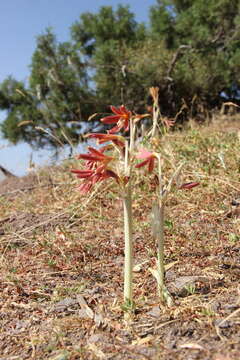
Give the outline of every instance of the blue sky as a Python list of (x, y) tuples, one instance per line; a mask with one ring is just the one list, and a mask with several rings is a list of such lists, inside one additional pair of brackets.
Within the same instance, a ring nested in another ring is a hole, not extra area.
[[(148, 20), (149, 7), (155, 4), (156, 0), (130, 0), (128, 1), (110, 0), (28, 0), (0, 0), (0, 29), (1, 43), (0, 70), (0, 83), (9, 75), (11, 75), (18, 80), (22, 80), (27, 81), (29, 74), (29, 65), (31, 62), (31, 57), (34, 51), (36, 42), (36, 37), (42, 33), (47, 27), (51, 26), (59, 41), (64, 41), (69, 39), (69, 29), (73, 22), (77, 20), (82, 12), (97, 12), (100, 7), (106, 5), (116, 7), (119, 3), (130, 6), (130, 10), (135, 13), (136, 19), (139, 22)], [(0, 165), (5, 166), (18, 175), (23, 175), (26, 170), (32, 150), (25, 144), (21, 144), (14, 147), (8, 147), (6, 142), (0, 139)], [(42, 164), (48, 159), (49, 153), (45, 151), (33, 153), (33, 158), (36, 163)], [(4, 114), (0, 114), (0, 119), (3, 119)]]

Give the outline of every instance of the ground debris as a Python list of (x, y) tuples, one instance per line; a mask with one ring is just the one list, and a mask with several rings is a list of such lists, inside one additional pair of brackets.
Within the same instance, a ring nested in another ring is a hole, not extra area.
[[(75, 190), (76, 182), (70, 173), (71, 163), (63, 167), (46, 170), (22, 179), (16, 179), (1, 184), (0, 207), (0, 248), (1, 252), (0, 273), (0, 360), (46, 359), (51, 360), (95, 360), (100, 359), (123, 360), (239, 360), (240, 348), (239, 338), (240, 328), (239, 247), (240, 225), (238, 216), (223, 216), (231, 211), (239, 208), (237, 200), (240, 192), (238, 155), (239, 151), (235, 131), (227, 130), (226, 123), (224, 128), (214, 126), (164, 136), (162, 142), (168, 141), (169, 157), (177, 163), (186, 159), (185, 182), (199, 180), (200, 186), (192, 192), (172, 192), (166, 204), (165, 245), (166, 285), (174, 299), (174, 305), (170, 308), (162, 306), (159, 302), (155, 280), (148, 269), (155, 268), (156, 247), (151, 235), (151, 225), (148, 221), (155, 189), (146, 184), (144, 174), (136, 181), (134, 203), (135, 226), (134, 241), (135, 260), (134, 275), (134, 294), (136, 308), (126, 321), (122, 307), (124, 244), (122, 205), (115, 187), (109, 184), (89, 200)], [(218, 153), (224, 149), (224, 158), (227, 165), (227, 171), (219, 164)], [(171, 174), (168, 165), (164, 171), (164, 176)]]

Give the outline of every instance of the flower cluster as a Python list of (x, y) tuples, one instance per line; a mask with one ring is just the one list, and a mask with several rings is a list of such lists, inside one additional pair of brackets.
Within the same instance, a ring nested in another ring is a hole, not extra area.
[[(111, 142), (113, 145), (106, 145), (98, 149), (91, 147), (88, 148), (88, 153), (78, 155), (77, 159), (82, 159), (86, 161), (84, 170), (72, 169), (72, 173), (76, 174), (78, 178), (83, 179), (82, 183), (79, 187), (80, 192), (84, 194), (88, 193), (97, 182), (100, 182), (106, 179), (111, 178), (115, 179), (119, 184), (121, 183), (126, 184), (128, 181), (127, 177), (122, 177), (114, 170), (113, 166), (111, 166), (115, 159), (114, 157), (106, 155), (105, 152), (115, 146), (118, 147), (124, 158), (125, 150), (125, 138), (122, 136), (114, 134), (120, 131), (129, 131), (130, 127), (130, 121), (135, 121), (135, 123), (139, 120), (149, 115), (148, 114), (142, 115), (134, 114), (123, 105), (118, 108), (110, 105), (110, 107), (114, 115), (107, 116), (99, 120), (105, 124), (117, 124), (113, 128), (106, 133), (92, 133), (87, 135), (86, 137), (96, 139), (99, 145)], [(136, 165), (134, 166), (138, 169), (147, 165), (148, 173), (152, 173), (154, 169), (156, 159), (158, 158), (158, 154), (154, 152), (151, 152), (146, 149), (141, 149), (135, 157), (137, 159), (144, 160)], [(200, 184), (198, 183), (192, 182), (181, 185), (179, 189), (190, 189)]]
[(102, 122), (105, 124), (112, 124), (116, 123), (117, 125), (110, 130), (108, 134), (112, 134), (118, 132), (123, 129), (125, 130), (123, 131), (128, 131), (129, 129), (129, 123), (132, 116), (132, 113), (126, 109), (127, 108), (123, 105), (119, 108), (112, 106), (110, 106), (110, 107), (112, 111), (115, 115), (108, 116), (101, 119), (101, 123)]
[(78, 159), (82, 159), (86, 160), (86, 168), (83, 170), (74, 169), (70, 171), (76, 174), (78, 178), (83, 179), (83, 183), (79, 187), (80, 193), (84, 194), (88, 193), (96, 183), (104, 180), (108, 178), (113, 178), (118, 182), (118, 175), (108, 167), (110, 162), (115, 159), (113, 157), (105, 155), (104, 152), (107, 148), (103, 147), (99, 150), (92, 147), (88, 147), (89, 152), (86, 154), (82, 154), (78, 155)]
[[(72, 173), (76, 174), (78, 178), (83, 179), (82, 183), (79, 187), (80, 192), (84, 194), (88, 193), (96, 183), (109, 178), (114, 178), (120, 184), (120, 178), (116, 172), (112, 168), (111, 164), (115, 159), (114, 157), (106, 155), (104, 152), (112, 146), (106, 145), (98, 149), (91, 147), (88, 148), (89, 152), (86, 154), (81, 154), (76, 158), (81, 159), (86, 161), (84, 170), (72, 169)], [(111, 109), (114, 114), (100, 119), (101, 122), (105, 124), (115, 124), (117, 125), (107, 132), (107, 134), (99, 133), (92, 133), (87, 135), (88, 138), (93, 138), (97, 140), (98, 144), (103, 144), (109, 142), (118, 147), (124, 155), (125, 140), (123, 136), (117, 135), (115, 133), (121, 130), (128, 131), (130, 126), (130, 120), (132, 117), (132, 113), (126, 109), (123, 105), (118, 108), (111, 105)], [(123, 177), (123, 183), (127, 182), (126, 177)]]
[[(88, 193), (96, 183), (104, 180), (108, 178), (114, 178), (118, 183), (122, 183), (124, 186), (128, 181), (128, 176), (119, 176), (112, 165), (115, 159), (114, 157), (106, 155), (105, 151), (111, 148), (111, 145), (106, 145), (98, 149), (91, 147), (88, 148), (89, 152), (86, 154), (81, 154), (77, 157), (86, 161), (84, 170), (73, 169), (72, 172), (76, 174), (78, 178), (83, 179), (83, 181), (79, 188), (80, 192), (84, 194)], [(105, 134), (103, 133), (92, 133), (87, 135), (86, 137), (96, 139), (99, 145), (111, 142), (113, 147), (117, 147), (119, 149), (123, 159), (125, 155), (125, 137), (115, 134), (122, 130), (126, 132), (130, 130), (130, 121), (137, 121), (146, 116), (147, 115), (134, 115), (123, 105), (118, 108), (113, 106), (110, 107), (114, 115), (107, 116), (99, 120), (105, 124), (117, 124)]]
[(98, 144), (102, 144), (107, 142), (112, 141), (112, 143), (121, 148), (124, 148), (125, 144), (124, 139), (122, 136), (117, 135), (113, 135), (109, 133), (105, 134), (99, 133), (93, 133), (86, 136), (89, 138), (94, 138), (98, 140)]

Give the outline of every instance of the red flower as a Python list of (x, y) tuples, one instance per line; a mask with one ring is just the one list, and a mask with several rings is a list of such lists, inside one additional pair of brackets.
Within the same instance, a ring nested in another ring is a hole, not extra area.
[(116, 123), (117, 125), (109, 131), (109, 134), (112, 134), (118, 132), (122, 129), (123, 129), (126, 131), (130, 130), (129, 129), (129, 122), (132, 115), (132, 113), (126, 109), (127, 108), (123, 105), (118, 108), (113, 106), (110, 106), (110, 107), (112, 111), (115, 115), (108, 116), (101, 119), (101, 121), (105, 124), (114, 124)]
[(78, 159), (82, 159), (87, 160), (93, 162), (102, 162), (107, 163), (113, 159), (113, 157), (107, 156), (101, 151), (91, 147), (88, 147), (89, 153), (85, 154), (81, 154), (77, 156)]
[(106, 142), (111, 141), (116, 145), (122, 148), (125, 146), (124, 139), (122, 136), (114, 135), (109, 133), (107, 134), (98, 133), (94, 133), (92, 134), (88, 134), (87, 137), (92, 138), (98, 139), (98, 143), (101, 144), (105, 143)]
[(86, 160), (86, 169), (82, 170), (76, 169), (71, 170), (72, 173), (76, 174), (78, 178), (83, 179), (83, 183), (79, 187), (80, 193), (84, 194), (88, 193), (96, 183), (104, 180), (108, 178), (114, 178), (118, 182), (119, 180), (118, 175), (114, 173), (115, 172), (107, 168), (110, 161), (115, 159), (102, 153), (106, 150), (106, 147), (102, 147), (102, 148), (98, 150), (91, 147), (88, 147), (89, 153), (85, 154), (80, 154), (77, 159), (82, 159)]
[(88, 178), (92, 176), (94, 172), (93, 170), (84, 170), (72, 169), (71, 172), (77, 175), (77, 177), (82, 179), (84, 178)]
[(154, 164), (156, 157), (157, 156), (153, 153), (148, 151), (149, 150), (143, 149), (142, 149), (139, 154), (136, 155), (136, 158), (139, 159), (145, 159), (144, 161), (140, 163), (135, 166), (136, 168), (140, 168), (146, 165), (148, 165), (148, 172), (150, 173), (152, 172), (154, 168)]
[(197, 182), (188, 182), (190, 183), (185, 183), (180, 186), (180, 189), (192, 189), (192, 188), (197, 186), (201, 183)]
[(97, 163), (99, 162), (101, 163), (106, 167), (109, 162), (115, 158), (106, 155), (102, 153), (106, 150), (106, 147), (101, 148), (98, 150), (94, 148), (90, 147), (88, 147), (89, 152), (85, 154), (81, 154), (77, 156), (77, 159), (82, 159), (87, 160), (86, 164), (87, 166), (87, 170), (92, 169), (97, 167)]
[[(86, 176), (83, 183), (79, 186), (79, 189), (82, 194), (85, 194), (89, 192), (95, 184), (109, 178), (113, 178), (118, 182), (119, 180), (117, 174), (115, 174), (112, 170), (108, 169), (103, 169), (102, 172), (98, 171), (98, 168), (97, 170), (92, 172), (92, 174), (90, 174), (90, 172), (88, 177)], [(79, 170), (73, 170), (71, 171), (77, 174), (78, 177), (83, 178), (81, 175), (81, 173), (84, 173), (84, 169), (83, 171)], [(80, 172), (80, 176), (78, 176), (78, 175)]]

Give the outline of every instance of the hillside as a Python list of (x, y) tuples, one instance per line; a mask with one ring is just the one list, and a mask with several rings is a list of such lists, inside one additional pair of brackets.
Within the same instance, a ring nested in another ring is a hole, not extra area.
[(121, 307), (123, 283), (123, 241), (122, 205), (114, 185), (109, 181), (91, 196), (83, 196), (76, 189), (79, 182), (69, 171), (76, 164), (76, 160), (68, 161), (57, 167), (42, 169), (21, 179), (11, 178), (0, 183), (0, 245), (1, 249), (0, 274), (0, 359), (53, 359), (58, 360), (89, 359), (106, 359), (123, 360), (127, 359), (198, 360), (238, 360), (240, 352), (240, 289), (239, 285), (240, 267), (240, 118), (230, 119), (224, 117), (203, 128), (193, 124), (187, 130), (170, 134), (160, 141), (160, 149), (164, 143), (169, 166), (164, 167), (166, 177), (172, 172), (171, 165), (186, 160), (182, 178), (186, 181), (199, 181), (201, 185), (191, 191), (172, 192), (167, 203), (165, 227), (166, 241), (165, 251), (166, 273), (166, 284), (174, 299), (174, 304), (171, 308), (159, 307), (155, 280), (147, 268), (155, 266), (155, 245), (152, 239), (150, 222), (151, 202), (155, 186), (153, 177), (147, 183), (143, 172), (135, 179), (134, 214), (135, 265), (134, 288), (136, 310), (127, 320)]

